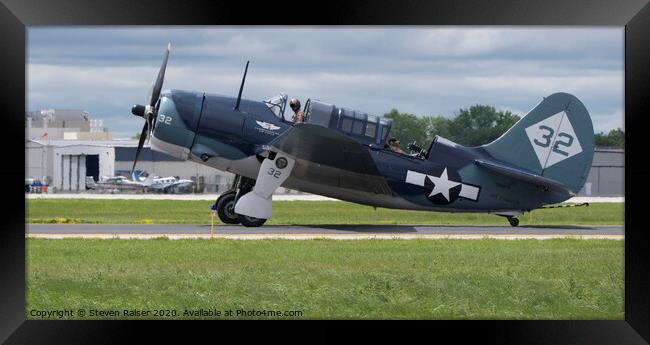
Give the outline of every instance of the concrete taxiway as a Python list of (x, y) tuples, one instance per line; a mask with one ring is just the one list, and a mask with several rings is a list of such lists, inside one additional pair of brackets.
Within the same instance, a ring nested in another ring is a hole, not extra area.
[(311, 239), (318, 238), (341, 239), (408, 239), (423, 238), (436, 239), (447, 238), (470, 239), (492, 238), (499, 239), (541, 239), (564, 238), (593, 239), (607, 239), (624, 240), (624, 226), (572, 226), (568, 225), (550, 226), (471, 226), (439, 225), (304, 225), (300, 226), (280, 225), (267, 225), (257, 228), (248, 228), (236, 225), (215, 225), (211, 232), (211, 225), (189, 225), (185, 224), (153, 225), (126, 224), (120, 225), (98, 224), (27, 224), (26, 229), (26, 237), (59, 239), (70, 238), (104, 238), (145, 239), (163, 237), (174, 239), (197, 238), (264, 239)]

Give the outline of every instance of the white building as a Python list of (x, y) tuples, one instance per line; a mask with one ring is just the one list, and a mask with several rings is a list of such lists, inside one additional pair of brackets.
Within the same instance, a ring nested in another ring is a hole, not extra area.
[(27, 112), (25, 120), (26, 135), (26, 139), (37, 140), (59, 140), (63, 139), (70, 140), (112, 140), (111, 133), (103, 125), (103, 121), (91, 118), (89, 112), (78, 109), (46, 109), (38, 111)]
[(110, 143), (94, 141), (60, 140), (26, 140), (25, 158), (26, 166), (26, 178), (33, 178), (45, 182), (54, 191), (86, 191), (85, 176), (92, 176), (96, 178), (103, 175), (113, 175), (115, 168), (115, 149)]
[[(52, 192), (73, 192), (86, 190), (85, 177), (92, 176), (96, 182), (103, 176), (123, 175), (129, 177), (138, 144), (138, 140), (112, 140), (108, 141), (92, 140), (28, 140), (26, 142), (26, 178), (31, 178), (45, 182), (49, 185)], [(136, 169), (145, 171), (162, 177), (176, 176), (182, 179), (190, 179), (196, 181), (197, 192), (223, 192), (231, 186), (235, 176), (204, 165), (189, 161), (183, 161), (162, 153), (150, 150), (147, 144), (142, 149)]]

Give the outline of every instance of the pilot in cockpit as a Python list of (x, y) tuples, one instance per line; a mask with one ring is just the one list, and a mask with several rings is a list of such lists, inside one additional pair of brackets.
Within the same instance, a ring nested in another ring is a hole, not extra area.
[(294, 113), (292, 116), (292, 121), (295, 123), (300, 123), (304, 122), (304, 112), (300, 110), (301, 105), (299, 100), (295, 99), (297, 98), (292, 98), (290, 101), (290, 106)]
[(400, 145), (400, 141), (398, 139), (394, 138), (390, 138), (388, 141), (388, 147), (391, 151), (403, 154), (406, 153), (401, 149)]

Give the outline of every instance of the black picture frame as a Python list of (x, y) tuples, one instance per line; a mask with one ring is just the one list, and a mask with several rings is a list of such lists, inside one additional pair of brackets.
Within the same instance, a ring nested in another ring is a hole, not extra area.
[[(645, 196), (650, 195), (647, 145), (644, 133), (648, 128), (650, 88), (650, 5), (647, 0), (605, 1), (584, 0), (520, 1), (509, 0), (487, 1), (390, 1), (328, 2), (317, 4), (282, 2), (255, 3), (241, 2), (220, 3), (202, 0), (192, 1), (63, 0), (49, 1), (25, 0), (0, 0), (0, 110), (6, 126), (1, 140), (6, 163), (0, 174), (4, 187), (4, 214), (0, 255), (0, 307), (0, 340), (9, 344), (40, 343), (121, 343), (134, 341), (133, 334), (145, 335), (151, 343), (155, 337), (166, 338), (171, 328), (179, 328), (185, 339), (206, 335), (215, 340), (223, 340), (225, 336), (240, 340), (258, 339), (262, 341), (278, 339), (277, 328), (286, 330), (297, 336), (296, 330), (309, 332), (307, 343), (338, 338), (350, 340), (398, 339), (403, 343), (421, 336), (430, 341), (449, 341), (478, 340), (482, 342), (540, 344), (647, 344), (650, 339), (650, 268), (648, 254), (649, 235), (643, 224)], [(381, 325), (302, 322), (298, 325), (285, 322), (244, 322), (247, 332), (222, 324), (211, 327), (184, 322), (167, 327), (145, 321), (25, 321), (25, 204), (13, 201), (24, 197), (18, 181), (24, 177), (24, 149), (17, 146), (24, 138), (24, 117), (26, 93), (26, 26), (73, 25), (233, 25), (237, 24), (329, 25), (587, 25), (625, 26), (625, 122), (626, 126), (625, 197), (625, 320), (456, 322)], [(342, 328), (349, 334), (338, 335)]]

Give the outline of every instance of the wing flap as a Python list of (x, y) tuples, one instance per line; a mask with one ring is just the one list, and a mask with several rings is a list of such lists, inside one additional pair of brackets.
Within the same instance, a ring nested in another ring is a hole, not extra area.
[(271, 148), (291, 156), (296, 160), (295, 166), (291, 176), (298, 179), (328, 186), (344, 188), (373, 193), (391, 195), (392, 193), (383, 176), (379, 171), (367, 148), (361, 144), (345, 135), (333, 130), (310, 124), (301, 123), (294, 126), (278, 137), (269, 144)]

